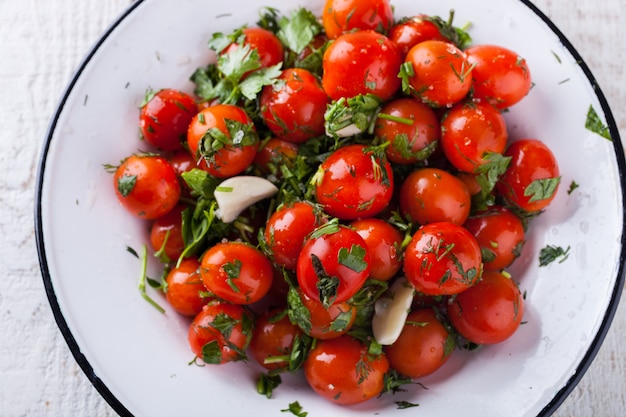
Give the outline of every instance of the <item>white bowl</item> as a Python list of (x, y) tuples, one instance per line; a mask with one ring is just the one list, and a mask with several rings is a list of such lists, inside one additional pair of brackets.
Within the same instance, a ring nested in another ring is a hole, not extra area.
[[(301, 4), (320, 14), (323, 1), (243, 0), (212, 2), (193, 0), (136, 1), (103, 35), (82, 63), (61, 99), (50, 126), (41, 157), (37, 185), (36, 228), (37, 241), (45, 288), (57, 322), (78, 363), (105, 399), (121, 415), (151, 416), (248, 415), (277, 415), (295, 400), (312, 416), (348, 416), (389, 412), (397, 407), (394, 401), (405, 400), (420, 404), (419, 412), (434, 416), (526, 416), (551, 414), (576, 385), (596, 354), (612, 320), (624, 281), (624, 196), (622, 187), (625, 164), (617, 128), (604, 96), (581, 57), (547, 17), (526, 0), (483, 0), (480, 5), (464, 0), (425, 2), (418, 7), (413, 0), (392, 0), (397, 17), (421, 12), (446, 17), (450, 9), (456, 9), (456, 24), (470, 23), (474, 44), (493, 43), (508, 47), (527, 59), (535, 84), (528, 97), (506, 114), (512, 138), (536, 137), (546, 142), (558, 158), (563, 178), (561, 190), (550, 208), (532, 224), (524, 252), (512, 270), (526, 296), (525, 323), (509, 341), (473, 352), (456, 352), (440, 372), (420, 381), (428, 390), (416, 385), (405, 393), (386, 396), (355, 407), (338, 407), (314, 396), (301, 377), (288, 378), (270, 400), (255, 393), (256, 368), (240, 364), (203, 368), (187, 365), (193, 356), (187, 344), (187, 322), (170, 310), (163, 316), (144, 302), (137, 291), (140, 264), (125, 248), (139, 248), (146, 240), (146, 226), (122, 211), (113, 193), (111, 175), (104, 171), (103, 164), (115, 163), (138, 149), (137, 132), (138, 108), (147, 87), (193, 89), (189, 75), (212, 58), (205, 44), (212, 33), (257, 22), (259, 6), (272, 6), (286, 13)], [(537, 257), (539, 249), (549, 244), (572, 248), (568, 260), (539, 268)], [(584, 128), (588, 107), (593, 106), (612, 134), (612, 142)], [(570, 195), (566, 191), (572, 180), (581, 186)]]

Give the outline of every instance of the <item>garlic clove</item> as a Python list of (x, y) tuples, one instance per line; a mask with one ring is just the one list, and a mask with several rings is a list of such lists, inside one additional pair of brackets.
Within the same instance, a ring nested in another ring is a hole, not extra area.
[(259, 201), (272, 196), (278, 192), (278, 188), (268, 180), (264, 178), (253, 176), (236, 176), (224, 180), (215, 190), (214, 195), (218, 205), (218, 209), (215, 214), (225, 223), (233, 222), (246, 208)]
[(389, 345), (394, 343), (399, 336), (403, 328), (413, 300), (415, 290), (405, 278), (401, 277), (396, 280), (389, 289), (389, 295), (382, 296), (375, 302), (375, 312), (372, 321), (372, 327), (374, 336), (377, 342), (383, 345)]

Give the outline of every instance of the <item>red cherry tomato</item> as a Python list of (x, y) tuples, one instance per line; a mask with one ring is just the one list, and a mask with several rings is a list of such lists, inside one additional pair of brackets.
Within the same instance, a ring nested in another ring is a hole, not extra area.
[(118, 167), (114, 175), (114, 185), (117, 198), (125, 209), (135, 216), (148, 220), (154, 220), (168, 213), (178, 202), (181, 192), (181, 188), (176, 173), (170, 163), (163, 157), (152, 155), (132, 155), (124, 160)]
[(242, 306), (214, 300), (208, 303), (197, 316), (195, 316), (189, 328), (188, 339), (192, 352), (206, 364), (219, 364), (246, 359), (245, 350), (248, 346), (252, 337), (253, 323), (252, 319)]
[(302, 335), (302, 332), (298, 326), (290, 322), (289, 318), (284, 309), (272, 309), (261, 315), (256, 321), (249, 347), (252, 357), (262, 366), (268, 370), (287, 370), (289, 365), (288, 358), (292, 350), (294, 342), (298, 336)]
[(498, 272), (489, 271), (484, 273), (482, 278), (476, 285), (453, 298), (447, 309), (450, 322), (457, 332), (471, 342), (478, 344), (489, 344), (500, 343), (514, 334), (521, 322), (524, 311), (524, 301), (519, 289), (512, 279)]
[(410, 49), (405, 58), (405, 63), (411, 65), (413, 75), (406, 75), (414, 95), (433, 107), (449, 107), (461, 101), (468, 93), (472, 85), (471, 67), (466, 58), (464, 52), (451, 43), (442, 41), (431, 40), (419, 43)]
[(383, 105), (378, 116), (374, 131), (375, 136), (390, 143), (385, 149), (387, 157), (391, 162), (399, 164), (412, 164), (427, 159), (434, 151), (440, 138), (440, 120), (432, 109), (418, 100), (411, 98), (399, 98)]
[(520, 218), (504, 207), (497, 206), (493, 206), (486, 211), (478, 213), (467, 220), (464, 225), (467, 230), (474, 235), (481, 248), (482, 257), (485, 271), (497, 270), (501, 270), (512, 264), (515, 259), (519, 256), (525, 242), (525, 235), (524, 226)]
[(369, 275), (370, 269), (370, 258), (365, 241), (357, 232), (344, 226), (333, 226), (328, 224), (315, 230), (305, 243), (299, 255), (297, 265), (297, 280), (304, 294), (327, 307), (334, 303), (346, 301), (360, 289)]
[(466, 290), (475, 284), (480, 278), (482, 271), (482, 264), (480, 248), (475, 238), (464, 227), (448, 222), (431, 223), (420, 228), (415, 234), (405, 251), (403, 270), (408, 280), (419, 292), (428, 295), (450, 295), (457, 294)]
[(405, 56), (411, 48), (421, 42), (429, 40), (450, 41), (441, 32), (437, 25), (430, 21), (426, 15), (419, 15), (401, 21), (394, 25), (389, 33), (389, 37), (397, 46), (401, 53)]
[(364, 145), (355, 144), (342, 147), (335, 151), (321, 164), (315, 183), (315, 195), (317, 200), (328, 214), (343, 220), (353, 220), (377, 215), (387, 207), (393, 195), (393, 175), (391, 167), (384, 154), (378, 154), (370, 150)]
[(185, 141), (188, 126), (192, 118), (199, 111), (195, 101), (191, 96), (184, 92), (171, 89), (163, 89), (147, 97), (147, 101), (140, 107), (140, 130), (143, 137), (150, 144), (164, 151), (169, 151), (183, 149), (182, 145)]
[(481, 166), (488, 162), (487, 156), (491, 153), (502, 154), (506, 148), (508, 136), (505, 120), (498, 110), (489, 104), (482, 102), (471, 102), (456, 105), (445, 115), (441, 123), (441, 147), (446, 157), (454, 167), (461, 171), (473, 173)]
[(319, 341), (309, 354), (304, 364), (304, 373), (308, 383), (314, 391), (327, 400), (341, 405), (357, 404), (380, 395), (384, 387), (384, 377), (389, 369), (389, 363), (384, 354), (376, 355), (368, 354), (368, 347), (349, 336), (345, 335), (338, 338)]
[(471, 196), (465, 184), (458, 178), (446, 171), (438, 168), (421, 168), (411, 173), (404, 181), (400, 190), (400, 209), (403, 215), (422, 225), (435, 222), (451, 222), (461, 226), (469, 215), (471, 207)]
[(272, 174), (278, 178), (282, 178), (281, 166), (284, 165), (291, 169), (298, 154), (299, 145), (276, 138), (272, 138), (262, 144), (258, 151), (254, 161), (262, 173), (267, 174)]
[(391, 368), (403, 375), (412, 378), (419, 378), (433, 373), (446, 363), (455, 347), (454, 336), (450, 334), (431, 308), (423, 308), (409, 313), (401, 333), (397, 340), (392, 344), (384, 347), (384, 351), (390, 364)]
[(197, 114), (190, 123), (187, 138), (189, 150), (196, 160), (200, 168), (204, 169), (212, 175), (219, 178), (227, 178), (241, 173), (253, 162), (256, 155), (259, 140), (257, 132), (251, 119), (242, 108), (232, 105), (214, 105), (204, 109)]
[(354, 29), (363, 30), (370, 29), (385, 33), (390, 29), (393, 23), (393, 11), (388, 0), (327, 0), (322, 11), (322, 21), (326, 35), (331, 39), (335, 39), (340, 35), (344, 33), (353, 31)]
[(320, 226), (321, 222), (316, 210), (311, 204), (304, 202), (295, 202), (297, 203), (280, 208), (271, 215), (266, 224), (264, 233), (265, 241), (270, 252), (272, 260), (278, 265), (286, 268), (290, 270), (295, 270), (298, 257), (307, 236), (316, 228)]
[(166, 278), (167, 290), (165, 294), (167, 300), (174, 309), (179, 313), (186, 316), (193, 317), (200, 313), (203, 307), (210, 299), (205, 296), (206, 290), (199, 273), (200, 264), (198, 260), (194, 258), (189, 258), (182, 261), (178, 267), (171, 269)]
[(264, 87), (260, 97), (260, 114), (267, 127), (278, 137), (288, 142), (299, 143), (324, 134), (324, 115), (329, 100), (318, 78), (305, 69), (292, 68), (284, 70), (278, 78), (278, 84)]
[(163, 216), (154, 220), (151, 227), (150, 240), (152, 248), (157, 252), (162, 252), (170, 261), (174, 261), (178, 259), (182, 253), (185, 247), (185, 243), (182, 234), (182, 211), (187, 207), (183, 204), (179, 204)]
[(251, 304), (260, 300), (271, 288), (274, 273), (272, 265), (268, 258), (255, 248), (242, 242), (223, 242), (215, 245), (207, 250), (202, 257), (200, 270), (203, 282), (207, 289), (218, 297), (234, 304)]
[[(251, 50), (257, 50), (260, 60), (261, 68), (265, 68), (282, 63), (284, 56), (284, 49), (282, 44), (278, 38), (271, 31), (257, 27), (247, 27), (242, 30), (245, 37), (242, 45), (249, 45)], [(222, 54), (230, 53), (240, 47), (240, 44), (233, 43), (223, 50)]]
[(328, 46), (323, 57), (323, 68), (322, 85), (329, 97), (334, 100), (344, 97), (349, 98), (359, 95), (372, 94), (385, 101), (391, 98), (399, 89), (402, 81), (397, 77), (401, 63), (401, 56), (395, 45), (387, 37), (372, 30), (365, 30), (347, 33), (340, 36)]
[(383, 220), (375, 218), (369, 218), (354, 221), (350, 225), (364, 240), (367, 245), (371, 260), (370, 269), (370, 278), (382, 281), (388, 281), (402, 268), (402, 251), (401, 247), (403, 239), (402, 235), (398, 229), (389, 223)]
[(486, 101), (497, 108), (504, 109), (510, 107), (522, 100), (528, 93), (532, 84), (532, 77), (526, 61), (515, 52), (501, 46), (484, 44), (473, 46), (465, 50), (468, 62), (475, 67), (472, 72), (473, 82), (473, 97)]
[(512, 158), (508, 169), (502, 176), (496, 186), (497, 190), (506, 200), (510, 204), (527, 212), (539, 212), (548, 206), (556, 195), (560, 182), (560, 172), (556, 158), (548, 146), (536, 139), (524, 139), (511, 143), (504, 155)]
[(305, 307), (309, 314), (308, 321), (298, 323), (302, 330), (308, 335), (316, 339), (323, 340), (335, 338), (347, 333), (351, 328), (356, 318), (356, 308), (345, 302), (337, 302), (327, 307), (323, 306), (322, 303), (307, 296), (299, 289), (298, 293), (303, 306)]

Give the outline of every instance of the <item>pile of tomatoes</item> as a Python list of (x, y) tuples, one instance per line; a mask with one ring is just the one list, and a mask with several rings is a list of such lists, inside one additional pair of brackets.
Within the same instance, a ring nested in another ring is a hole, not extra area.
[[(531, 74), (525, 60), (509, 49), (494, 45), (470, 45), (471, 38), (449, 20), (419, 14), (396, 21), (388, 0), (327, 0), (320, 20), (302, 8), (285, 17), (272, 9), (265, 10), (258, 24), (215, 36), (208, 42), (218, 61), (192, 74), (197, 88), (193, 94), (170, 88), (148, 93), (140, 111), (140, 131), (153, 152), (130, 155), (115, 168), (114, 187), (120, 202), (130, 213), (150, 223), (150, 245), (164, 265), (160, 288), (173, 309), (190, 318), (189, 345), (198, 362), (218, 364), (251, 358), (265, 369), (258, 383), (265, 394), (279, 383), (281, 373), (302, 371), (311, 388), (327, 399), (340, 404), (357, 404), (438, 370), (458, 348), (498, 343), (513, 335), (522, 320), (525, 302), (515, 280), (505, 269), (519, 256), (530, 221), (550, 204), (561, 181), (557, 163), (550, 149), (537, 138), (509, 139), (503, 112), (524, 98), (531, 88)], [(239, 176), (260, 176), (276, 186), (277, 194), (246, 207), (234, 222), (222, 222), (214, 194), (223, 180)], [(378, 340), (371, 323), (393, 300), (388, 291), (401, 279), (411, 289), (412, 303), (391, 342)]]

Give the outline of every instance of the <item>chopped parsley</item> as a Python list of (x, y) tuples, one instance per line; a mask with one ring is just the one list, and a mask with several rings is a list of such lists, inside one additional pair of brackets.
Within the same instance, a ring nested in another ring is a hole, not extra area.
[(569, 257), (570, 249), (569, 245), (565, 250), (560, 246), (548, 245), (540, 250), (539, 259), (539, 266), (541, 267), (546, 266), (555, 261), (562, 263)]
[(611, 133), (606, 125), (602, 121), (594, 108), (591, 104), (588, 110), (585, 124), (585, 128), (590, 131), (593, 132), (610, 141), (612, 141)]

